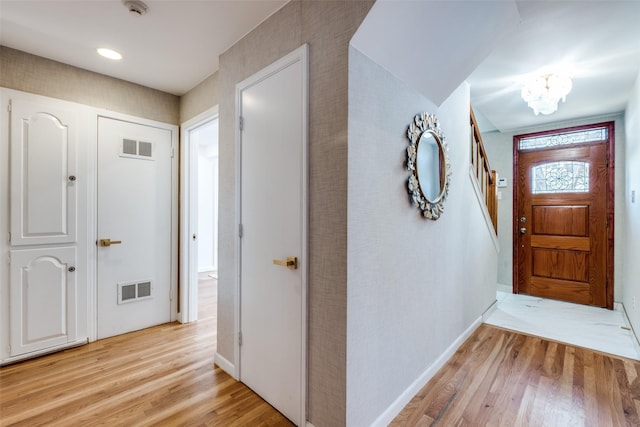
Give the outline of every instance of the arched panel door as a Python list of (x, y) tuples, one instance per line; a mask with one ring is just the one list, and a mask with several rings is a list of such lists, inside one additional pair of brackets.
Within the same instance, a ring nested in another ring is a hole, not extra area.
[(76, 198), (77, 174), (76, 170), (77, 128), (77, 119), (75, 114), (58, 108), (55, 112), (45, 111), (42, 106), (23, 101), (13, 101), (11, 108), (11, 242), (12, 246), (72, 243), (76, 242), (76, 215), (77, 207)]
[(77, 290), (76, 285), (76, 250), (72, 246), (63, 248), (54, 248), (19, 250), (11, 250), (10, 293), (11, 350), (10, 356), (28, 353), (62, 345), (72, 342), (76, 339)]

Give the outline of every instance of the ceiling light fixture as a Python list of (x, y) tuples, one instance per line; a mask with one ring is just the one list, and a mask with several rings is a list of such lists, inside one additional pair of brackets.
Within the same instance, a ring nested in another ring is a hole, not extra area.
[(97, 50), (98, 54), (99, 54), (104, 57), (113, 60), (121, 60), (123, 56), (119, 53), (111, 49), (105, 48), (98, 48)]
[(521, 93), (522, 98), (533, 110), (535, 115), (541, 113), (545, 115), (551, 114), (557, 110), (559, 100), (565, 101), (567, 94), (572, 90), (572, 83), (570, 78), (554, 73), (538, 76), (528, 79), (524, 84)]
[(123, 0), (124, 5), (132, 15), (141, 16), (147, 13), (148, 7), (145, 3), (139, 0)]

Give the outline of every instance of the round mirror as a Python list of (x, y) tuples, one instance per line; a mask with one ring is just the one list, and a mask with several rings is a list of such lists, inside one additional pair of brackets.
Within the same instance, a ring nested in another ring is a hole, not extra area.
[(416, 169), (420, 188), (424, 196), (428, 201), (433, 202), (437, 201), (440, 197), (442, 190), (442, 170), (443, 158), (441, 145), (439, 139), (433, 131), (424, 131), (418, 142), (417, 150)]
[(451, 168), (448, 152), (448, 146), (438, 120), (436, 116), (425, 112), (415, 116), (413, 121), (409, 126), (407, 133), (410, 142), (407, 148), (407, 168), (410, 172), (409, 180), (407, 185), (411, 202), (419, 208), (425, 218), (436, 220), (440, 217), (444, 210), (444, 203), (447, 198), (450, 184)]

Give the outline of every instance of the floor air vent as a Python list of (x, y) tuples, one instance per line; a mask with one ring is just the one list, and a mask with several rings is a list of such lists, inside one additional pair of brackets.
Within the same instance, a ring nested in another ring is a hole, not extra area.
[(118, 304), (121, 304), (133, 302), (151, 298), (152, 296), (152, 285), (151, 281), (142, 281), (144, 282), (121, 283), (118, 284)]

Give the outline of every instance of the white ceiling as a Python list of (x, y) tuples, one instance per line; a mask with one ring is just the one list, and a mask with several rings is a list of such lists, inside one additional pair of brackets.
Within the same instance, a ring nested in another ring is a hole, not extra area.
[[(289, 0), (143, 0), (149, 10), (143, 17), (131, 14), (120, 0), (0, 0), (0, 44), (23, 51), (181, 96), (218, 69), (218, 56), (285, 4)], [(123, 54), (123, 59), (114, 63), (96, 54), (97, 47), (113, 48)]]
[[(522, 23), (514, 30), (507, 34), (494, 50), (475, 70), (467, 80), (471, 86), (471, 99), (474, 110), (481, 113), (494, 126), (501, 131), (513, 130), (555, 122), (624, 111), (631, 90), (640, 71), (640, 1), (610, 1), (516, 1)], [(573, 88), (556, 113), (536, 116), (520, 97), (521, 83), (527, 75), (543, 68), (565, 64), (573, 81)]]
[[(483, 130), (497, 129), (506, 131), (572, 119), (620, 112), (624, 110), (630, 91), (640, 71), (640, 1), (537, 1), (515, 0), (521, 23), (493, 44), (494, 48), (467, 79), (471, 86), (471, 100), (477, 115), (486, 119)], [(218, 69), (218, 56), (285, 4), (289, 0), (144, 0), (150, 11), (143, 17), (131, 15), (120, 0), (0, 0), (0, 44), (20, 50), (178, 95), (182, 95)], [(562, 63), (569, 64), (574, 88), (557, 112), (548, 116), (535, 116), (520, 98), (520, 84), (525, 76), (544, 67)], [(466, 33), (451, 31), (451, 26), (430, 24), (438, 15), (422, 16), (426, 37), (392, 48), (405, 53), (403, 59), (416, 69), (433, 67), (455, 55), (455, 50), (433, 58), (428, 47), (462, 36), (470, 40), (481, 31), (487, 20), (476, 19)], [(112, 62), (97, 56), (95, 49), (102, 46), (117, 49), (125, 56), (122, 61)], [(465, 1), (459, 0), (460, 4), (492, 4), (481, 0)], [(399, 29), (407, 28), (406, 21), (399, 19)]]
[(375, 62), (400, 79), (410, 84), (431, 101), (439, 106), (493, 50), (504, 35), (519, 23), (519, 14), (514, 0), (507, 0), (487, 2), (471, 1), (383, 1), (376, 2), (352, 39), (351, 44)]

